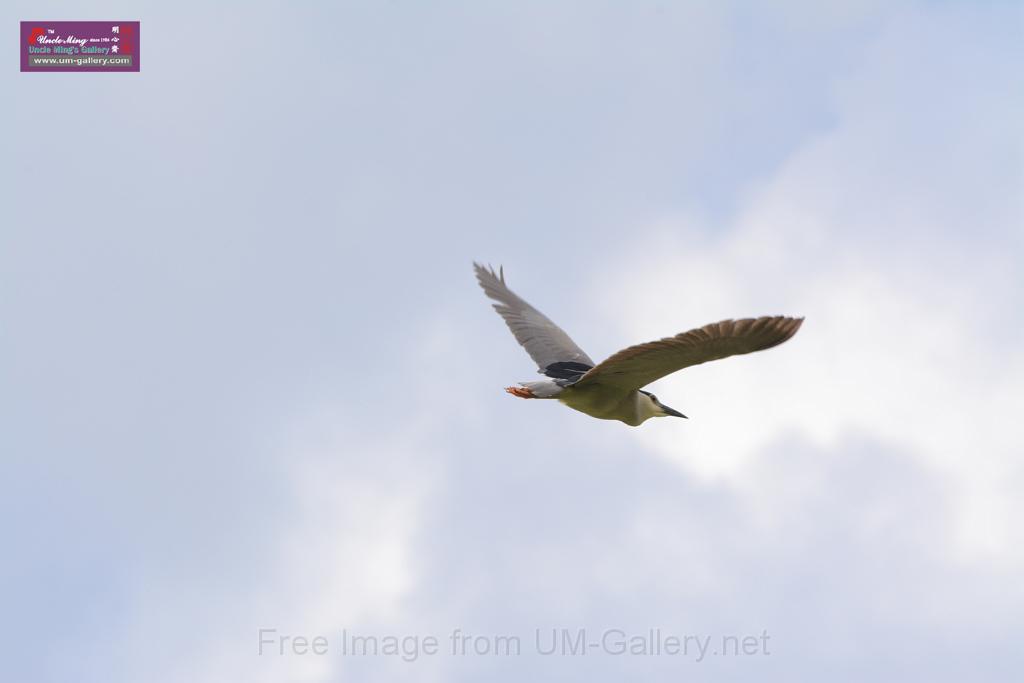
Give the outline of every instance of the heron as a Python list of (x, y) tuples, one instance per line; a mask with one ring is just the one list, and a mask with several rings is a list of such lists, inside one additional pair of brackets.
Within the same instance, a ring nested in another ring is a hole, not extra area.
[(506, 286), (503, 267), (497, 270), (474, 263), (477, 280), (515, 337), (538, 366), (538, 371), (546, 379), (520, 382), (504, 391), (523, 399), (556, 399), (569, 407), (598, 419), (617, 420), (631, 426), (638, 426), (650, 418), (671, 416), (683, 418), (688, 416), (660, 402), (656, 396), (642, 388), (656, 380), (685, 368), (710, 361), (772, 348), (790, 339), (801, 327), (803, 317), (773, 316), (724, 320), (658, 340), (627, 347), (596, 364), (562, 329)]

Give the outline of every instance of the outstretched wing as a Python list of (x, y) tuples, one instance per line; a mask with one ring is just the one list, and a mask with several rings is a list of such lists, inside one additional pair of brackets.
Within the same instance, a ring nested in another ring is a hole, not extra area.
[(578, 388), (593, 383), (628, 389), (638, 389), (662, 377), (687, 367), (731, 356), (767, 349), (783, 343), (795, 334), (803, 322), (803, 318), (776, 316), (721, 321), (671, 337), (626, 348), (614, 354), (587, 372), (577, 383)]
[[(549, 319), (509, 289), (505, 283), (502, 269), (496, 274), (493, 269), (474, 263), (476, 276), (486, 295), (495, 301), (494, 308), (502, 317), (517, 340), (525, 349), (543, 372), (554, 364), (585, 364), (588, 369), (594, 365), (593, 361), (573, 342), (569, 336)], [(560, 368), (572, 368), (576, 366), (556, 365), (555, 372)]]

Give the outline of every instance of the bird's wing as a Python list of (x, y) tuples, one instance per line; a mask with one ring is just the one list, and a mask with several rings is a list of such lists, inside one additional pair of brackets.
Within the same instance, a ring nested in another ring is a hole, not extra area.
[(801, 326), (803, 318), (776, 316), (721, 321), (671, 337), (629, 347), (614, 354), (587, 372), (577, 383), (578, 388), (593, 383), (628, 389), (638, 389), (662, 377), (687, 367), (710, 361), (766, 349), (779, 345), (793, 336)]
[(554, 363), (565, 362), (582, 363), (591, 368), (595, 364), (572, 340), (567, 334), (544, 315), (514, 293), (506, 286), (502, 269), (496, 274), (493, 269), (474, 263), (476, 276), (486, 295), (495, 301), (494, 308), (502, 317), (518, 341), (543, 371)]

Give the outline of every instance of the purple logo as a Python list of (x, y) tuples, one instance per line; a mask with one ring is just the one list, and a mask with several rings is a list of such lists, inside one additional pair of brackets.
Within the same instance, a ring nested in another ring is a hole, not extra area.
[(140, 72), (140, 54), (139, 49), (140, 21), (77, 21), (73, 22), (23, 21), (20, 25), (20, 35), (21, 72)]

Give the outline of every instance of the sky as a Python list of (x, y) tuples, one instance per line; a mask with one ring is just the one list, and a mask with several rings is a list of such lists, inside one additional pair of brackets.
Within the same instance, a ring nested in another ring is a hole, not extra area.
[[(1024, 667), (1024, 502), (1024, 269), (1024, 10), (1015, 2), (408, 2), (8, 2), (0, 10), (12, 41), (18, 20), (140, 19), (140, 74), (20, 74), (12, 63), (1, 74), (0, 198), (8, 216), (0, 230), (0, 572), (5, 681), (173, 681), (584, 680), (1018, 680)], [(545, 402), (512, 399), (501, 388), (537, 375), (473, 280), (472, 261), (504, 265), (508, 285), (559, 323), (593, 357), (725, 318), (787, 313), (807, 317), (799, 334), (778, 349), (691, 368), (651, 385), (662, 401), (691, 417), (626, 427)], [(696, 641), (768, 636), (753, 654), (616, 654), (616, 635), (653, 638), (652, 632)], [(437, 637), (440, 652), (410, 656), (344, 654), (345, 634), (414, 643)], [(260, 632), (327, 639), (326, 654), (259, 652)], [(478, 643), (519, 637), (519, 654), (450, 653), (454, 630)], [(599, 643), (584, 654), (538, 652), (553, 629)]]

